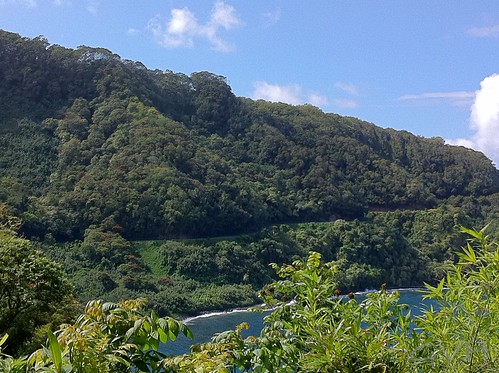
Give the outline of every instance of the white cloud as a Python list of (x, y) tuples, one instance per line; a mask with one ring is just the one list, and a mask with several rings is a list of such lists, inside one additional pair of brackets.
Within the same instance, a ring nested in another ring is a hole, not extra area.
[(326, 96), (319, 93), (312, 92), (308, 94), (308, 102), (313, 105), (319, 107), (326, 106), (330, 104), (329, 100)]
[(270, 84), (264, 81), (258, 81), (253, 84), (255, 88), (252, 97), (256, 99), (261, 99), (274, 102), (281, 102), (290, 104), (295, 105), (303, 104), (304, 102), (302, 98), (301, 88), (298, 84), (284, 85), (278, 85)]
[(475, 131), (474, 136), (470, 139), (465, 139), (447, 140), (448, 143), (453, 144), (466, 146), (481, 151), (494, 161), (496, 165), (499, 165), (499, 74), (494, 74), (481, 81), (481, 88), (476, 93), (474, 102), (471, 108), (470, 125), (471, 129)]
[(359, 95), (359, 91), (358, 87), (351, 83), (339, 82), (338, 81), (335, 85), (335, 87), (340, 89), (345, 92), (353, 96), (355, 96)]
[(194, 38), (199, 32), (200, 27), (193, 13), (188, 10), (188, 8), (178, 9), (171, 9), (171, 19), (168, 23), (166, 30), (163, 30), (163, 27), (157, 18), (150, 21), (149, 26), (159, 43), (164, 46), (169, 48), (186, 47), (192, 47), (194, 43)]
[(474, 142), (470, 140), (462, 138), (457, 138), (459, 139), (445, 139), (445, 141), (447, 144), (459, 146), (463, 146), (469, 148), (474, 148), (475, 146)]
[(418, 94), (410, 94), (404, 95), (399, 97), (398, 100), (403, 101), (433, 102), (440, 101), (446, 102), (455, 105), (471, 105), (475, 96), (475, 92), (459, 91), (452, 92), (430, 92)]
[[(359, 96), (360, 90), (357, 86), (351, 83), (341, 82), (336, 82), (334, 87), (339, 89), (345, 93), (349, 96)], [(358, 107), (358, 101), (352, 98), (337, 98), (333, 100), (334, 106), (341, 109), (352, 109)]]
[(222, 40), (218, 34), (218, 30), (221, 28), (228, 30), (241, 24), (241, 22), (236, 14), (235, 8), (220, 1), (217, 1), (209, 22), (207, 25), (201, 28), (201, 35), (205, 35), (215, 48), (216, 50), (225, 51), (229, 51), (233, 49), (233, 46)]
[(492, 25), (494, 26), (480, 27), (472, 28), (468, 30), (468, 34), (475, 37), (499, 37), (499, 25)]
[(171, 19), (164, 25), (159, 16), (152, 18), (149, 22), (148, 26), (156, 39), (163, 46), (168, 48), (193, 47), (195, 39), (200, 38), (204, 38), (208, 40), (214, 49), (221, 51), (229, 51), (233, 49), (233, 46), (224, 41), (219, 34), (221, 29), (229, 30), (241, 24), (242, 23), (237, 16), (235, 8), (221, 1), (217, 1), (211, 13), (209, 21), (205, 24), (199, 23), (194, 13), (187, 8), (175, 8), (171, 10)]
[(335, 99), (333, 102), (336, 107), (344, 109), (352, 109), (358, 107), (358, 103), (356, 100), (350, 99)]
[(329, 105), (329, 100), (326, 96), (316, 92), (308, 92), (304, 93), (302, 87), (298, 84), (279, 85), (270, 83), (263, 81), (258, 81), (254, 83), (254, 90), (251, 97), (254, 99), (261, 99), (273, 102), (280, 102), (295, 105), (310, 104), (319, 107), (323, 107)]
[(207, 27), (211, 27), (215, 29), (222, 27), (228, 30), (229, 29), (240, 24), (241, 21), (238, 18), (235, 11), (235, 8), (230, 5), (228, 5), (221, 1), (217, 1), (213, 10), (210, 21)]

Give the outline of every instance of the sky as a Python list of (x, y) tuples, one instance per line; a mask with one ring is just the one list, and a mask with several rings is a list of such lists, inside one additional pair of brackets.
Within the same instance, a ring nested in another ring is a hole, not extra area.
[(207, 71), (224, 76), (237, 96), (294, 104), (312, 104), (327, 112), (356, 117), (382, 127), (408, 131), (424, 137), (441, 137), (448, 143), (469, 147), (483, 152), (499, 166), (499, 0), (493, 0), (316, 0), (312, 1), (284, 0), (251, 1), (237, 0), (0, 0), (0, 28), (27, 37), (44, 36), (50, 43), (72, 48), (82, 45), (106, 48), (126, 59), (139, 61), (151, 69), (169, 70), (189, 75), (194, 72)]

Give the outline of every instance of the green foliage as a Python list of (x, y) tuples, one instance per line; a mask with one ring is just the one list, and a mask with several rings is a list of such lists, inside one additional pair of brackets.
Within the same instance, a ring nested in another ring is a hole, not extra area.
[[(266, 303), (278, 307), (265, 320), (266, 324), (252, 357), (252, 364), (263, 367), (264, 371), (297, 371), (315, 372), (336, 371), (349, 372), (372, 371), (401, 371), (403, 367), (398, 361), (403, 358), (396, 355), (405, 353), (399, 348), (396, 337), (400, 334), (407, 333), (410, 325), (409, 317), (403, 313), (406, 307), (397, 304), (399, 296), (397, 292), (389, 294), (385, 291), (369, 294), (366, 300), (359, 304), (353, 299), (339, 297), (335, 278), (339, 269), (334, 263), (320, 264), (321, 255), (312, 251), (306, 262), (297, 261), (290, 265), (275, 268), (282, 279), (269, 286), (264, 293)], [(384, 348), (391, 345), (390, 351)]]
[[(363, 302), (357, 302), (352, 293), (342, 297), (337, 289), (336, 278), (340, 269), (335, 262), (321, 263), (321, 254), (312, 251), (306, 260), (298, 260), (289, 265), (273, 266), (280, 278), (262, 291), (262, 297), (273, 310), (265, 319), (265, 324), (260, 336), (243, 338), (240, 332), (249, 326), (243, 323), (236, 330), (224, 332), (214, 336), (210, 342), (192, 347), (191, 354), (168, 357), (156, 351), (160, 343), (176, 339), (179, 333), (191, 336), (189, 331), (183, 324), (168, 318), (159, 318), (154, 311), (144, 313), (145, 300), (124, 301), (118, 304), (92, 301), (74, 324), (64, 324), (54, 335), (49, 331), (47, 345), (27, 358), (14, 359), (4, 354), (0, 355), (0, 366), (7, 372), (36, 371), (70, 372), (217, 372), (479, 372), (496, 372), (499, 365), (498, 314), (499, 308), (499, 245), (483, 232), (462, 228), (472, 238), (459, 254), (460, 260), (437, 286), (427, 285), (426, 296), (437, 302), (438, 308), (431, 307), (413, 320), (405, 305), (399, 304), (399, 292), (388, 292), (383, 284), (379, 292), (370, 293)], [(0, 341), (0, 348), (8, 338), (5, 334)]]
[[(499, 172), (483, 154), (459, 147), (446, 146), (440, 138), (425, 139), (406, 132), (383, 129), (357, 119), (327, 114), (309, 105), (294, 106), (234, 97), (224, 77), (205, 72), (186, 75), (147, 69), (140, 63), (124, 60), (106, 49), (83, 46), (73, 50), (50, 44), (42, 37), (31, 39), (0, 30), (0, 211), (3, 244), (24, 247), (34, 270), (48, 267), (48, 261), (28, 243), (10, 233), (19, 228), (26, 235), (44, 242), (39, 245), (49, 257), (61, 263), (74, 284), (80, 301), (103, 297), (112, 301), (146, 295), (161, 314), (184, 313), (256, 302), (252, 291), (277, 278), (267, 265), (272, 262), (281, 265), (305, 257), (309, 251), (319, 252), (326, 261), (336, 261), (336, 286), (345, 292), (373, 287), (385, 281), (391, 287), (418, 285), (426, 281), (433, 287), (457, 260), (451, 248), (464, 244), (454, 227), (461, 225), (479, 226), (488, 220), (496, 233), (499, 214)], [(236, 234), (243, 232), (259, 232), (244, 238), (155, 243), (148, 249), (136, 249), (128, 240), (198, 237)], [(34, 314), (19, 312), (27, 331), (21, 339), (32, 338), (34, 345), (45, 327), (35, 330), (53, 309), (43, 308)], [(20, 255), (9, 249), (3, 256), (28, 271)], [(13, 317), (8, 307), (3, 307), (0, 322)], [(322, 222), (297, 225), (270, 225), (311, 221)], [(10, 331), (12, 343), (20, 334)], [(19, 279), (22, 288), (31, 285)]]
[(498, 370), (499, 363), (499, 247), (496, 241), (491, 242), (489, 236), (485, 234), (485, 228), (479, 231), (465, 228), (461, 230), (471, 236), (470, 240), (459, 254), (459, 262), (436, 287), (427, 285), (428, 293), (426, 297), (436, 300), (443, 306), (439, 311), (430, 310), (415, 320), (421, 331), (422, 345), (426, 348), (427, 357), (420, 362), (421, 369), (426, 370), (448, 372), (493, 372)]
[(260, 336), (243, 338), (240, 332), (244, 325), (233, 331), (221, 333), (205, 344), (193, 347), (190, 354), (164, 360), (164, 364), (175, 372), (231, 372), (236, 370), (247, 372), (496, 372), (499, 366), (498, 314), (499, 298), (498, 272), (499, 268), (499, 244), (490, 241), (483, 231), (462, 229), (472, 237), (469, 243), (459, 255), (460, 261), (436, 287), (427, 285), (427, 297), (436, 301), (439, 308), (430, 308), (412, 322), (406, 306), (398, 304), (399, 296), (398, 292), (387, 292), (383, 284), (381, 291), (368, 294), (366, 300), (359, 303), (353, 299), (353, 293), (343, 298), (336, 289), (337, 264), (333, 262), (321, 264), (321, 255), (312, 251), (306, 261), (295, 261), (292, 265), (274, 266), (281, 279), (266, 287), (261, 296), (274, 311), (265, 318), (265, 324)]
[(36, 330), (47, 324), (62, 322), (64, 318), (71, 317), (71, 305), (73, 301), (71, 294), (72, 289), (60, 265), (45, 257), (42, 252), (33, 249), (30, 242), (5, 229), (0, 229), (0, 334), (8, 333), (10, 336), (7, 350), (19, 352), (25, 348), (24, 344), (31, 342)]
[(11, 356), (6, 354), (2, 352), (2, 347), (6, 342), (9, 336), (8, 334), (4, 334), (0, 340), (0, 371), (6, 373), (22, 373), (26, 372), (26, 367), (27, 363), (26, 359), (16, 359)]
[(24, 232), (42, 240), (47, 233), (59, 241), (82, 239), (87, 229), (94, 226), (111, 232), (113, 225), (127, 239), (149, 239), (225, 235), (256, 230), (273, 223), (334, 220), (338, 218), (361, 218), (369, 211), (406, 208), (419, 209), (437, 206), (450, 197), (479, 197), (499, 191), (499, 171), (479, 152), (444, 145), (441, 139), (424, 139), (405, 132), (383, 129), (359, 120), (325, 113), (309, 105), (293, 106), (239, 98), (233, 94), (224, 77), (205, 72), (194, 73), (190, 77), (168, 71), (148, 70), (141, 63), (124, 60), (106, 49), (82, 46), (74, 50), (51, 44), (43, 38), (28, 39), (0, 30), (0, 98), (0, 188), (0, 199), (17, 208), (16, 214), (24, 216)]
[(128, 241), (121, 237), (119, 233), (111, 232), (106, 232), (101, 229), (94, 229), (90, 228), (86, 230), (83, 242), (79, 248), (84, 256), (91, 262), (96, 264), (107, 263), (112, 263), (113, 266), (118, 266), (127, 263), (131, 268), (133, 263), (140, 267), (140, 263), (133, 262), (133, 259), (139, 259), (134, 257), (135, 251), (132, 250), (131, 245)]
[[(83, 314), (78, 318), (74, 324), (64, 324), (54, 333), (48, 332), (47, 346), (36, 351), (27, 358), (14, 359), (7, 355), (1, 355), (0, 349), (0, 367), (6, 368), (1, 372), (52, 372), (56, 373), (69, 372), (79, 373), (110, 372), (165, 372), (161, 367), (161, 360), (166, 356), (157, 351), (159, 344), (175, 340), (181, 333), (192, 339), (192, 333), (185, 325), (171, 318), (159, 318), (154, 311), (146, 314), (144, 307), (146, 303), (144, 299), (138, 299), (112, 303), (105, 303), (101, 301), (93, 301), (88, 303)], [(7, 334), (0, 342), (0, 346), (8, 338)]]
[(465, 212), (452, 206), (442, 206), (432, 210), (382, 212), (371, 213), (363, 220), (338, 220), (331, 222), (273, 226), (255, 233), (237, 236), (201, 239), (127, 242), (119, 233), (112, 231), (114, 224), (110, 223), (107, 231), (102, 228), (87, 229), (83, 243), (67, 243), (63, 245), (45, 243), (41, 247), (50, 258), (62, 264), (75, 287), (75, 292), (82, 303), (98, 298), (115, 301), (125, 298), (147, 297), (152, 307), (162, 315), (195, 314), (202, 311), (232, 308), (257, 303), (256, 291), (277, 278), (269, 263), (285, 264), (306, 256), (309, 251), (319, 251), (326, 261), (335, 261), (339, 269), (336, 278), (338, 288), (344, 293), (375, 288), (381, 283), (387, 283), (390, 288), (422, 286), (424, 280), (434, 286), (457, 258), (451, 248), (464, 244), (464, 239), (454, 227), (471, 221)]

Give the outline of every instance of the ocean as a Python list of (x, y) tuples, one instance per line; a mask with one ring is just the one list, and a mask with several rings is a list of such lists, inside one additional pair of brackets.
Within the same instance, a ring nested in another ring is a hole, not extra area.
[[(238, 325), (244, 322), (249, 323), (250, 328), (242, 332), (244, 336), (254, 335), (258, 336), (263, 326), (263, 318), (271, 311), (257, 312), (245, 310), (234, 310), (232, 311), (210, 313), (184, 320), (194, 334), (194, 340), (189, 339), (184, 336), (180, 336), (174, 341), (169, 341), (160, 347), (160, 351), (169, 355), (176, 355), (188, 353), (192, 344), (203, 343), (208, 342), (214, 334), (229, 330), (233, 330)], [(423, 300), (423, 293), (418, 289), (399, 289), (401, 296), (399, 303), (409, 305), (413, 316), (421, 315), (423, 309), (427, 309), (432, 302), (429, 300)], [(366, 293), (357, 293), (355, 299), (362, 300)]]

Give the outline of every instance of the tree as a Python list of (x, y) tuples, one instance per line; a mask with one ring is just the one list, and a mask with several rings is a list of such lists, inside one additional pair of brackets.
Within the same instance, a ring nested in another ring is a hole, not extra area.
[[(160, 343), (175, 339), (179, 332), (191, 336), (186, 326), (170, 318), (159, 318), (154, 311), (147, 315), (143, 310), (146, 301), (139, 299), (117, 303), (90, 302), (74, 325), (64, 324), (55, 334), (49, 333), (47, 347), (37, 351), (28, 359), (13, 359), (0, 353), (0, 367), (5, 371), (20, 372), (19, 367), (26, 367), (29, 372), (45, 371), (54, 372), (159, 372), (163, 373), (220, 372), (352, 372), (386, 373), (393, 372), (497, 372), (499, 363), (499, 243), (490, 241), (483, 231), (462, 229), (472, 237), (467, 246), (459, 253), (460, 261), (436, 287), (427, 286), (427, 297), (437, 300), (438, 308), (431, 308), (413, 323), (405, 305), (398, 304), (399, 292), (389, 292), (384, 285), (380, 291), (369, 294), (363, 302), (356, 302), (352, 293), (342, 297), (336, 289), (335, 278), (338, 268), (334, 262), (322, 264), (320, 254), (311, 252), (306, 260), (297, 260), (290, 265), (274, 266), (281, 279), (266, 287), (260, 295), (274, 311), (265, 318), (265, 324), (260, 336), (243, 338), (240, 332), (249, 326), (243, 322), (236, 330), (219, 333), (208, 343), (192, 347), (192, 353), (168, 358), (156, 351)], [(0, 341), (0, 348), (5, 341), (4, 336)]]
[(275, 310), (266, 317), (264, 327), (259, 337), (242, 338), (241, 332), (246, 326), (242, 325), (234, 331), (225, 332), (213, 338), (211, 342), (194, 348), (192, 353), (182, 358), (165, 359), (165, 365), (176, 372), (193, 372), (195, 367), (206, 366), (208, 370), (198, 370), (202, 372), (232, 372), (235, 367), (246, 372), (393, 372), (404, 371), (407, 351), (397, 339), (408, 333), (410, 326), (410, 316), (405, 313), (406, 305), (398, 305), (399, 293), (388, 293), (384, 290), (371, 294), (361, 304), (350, 297), (340, 297), (335, 280), (338, 268), (335, 263), (322, 264), (320, 253), (311, 252), (307, 260), (274, 267), (281, 279), (266, 287), (261, 293), (263, 300)]
[(53, 314), (60, 314), (66, 304), (72, 304), (71, 287), (64, 273), (59, 265), (45, 257), (42, 252), (34, 249), (28, 240), (19, 237), (11, 229), (19, 223), (13, 218), (4, 218), (0, 217), (0, 336), (7, 332), (10, 336), (7, 351), (20, 350), (23, 343), (29, 340), (33, 337), (35, 330), (46, 324), (63, 321)]

